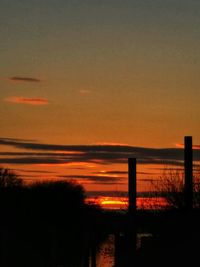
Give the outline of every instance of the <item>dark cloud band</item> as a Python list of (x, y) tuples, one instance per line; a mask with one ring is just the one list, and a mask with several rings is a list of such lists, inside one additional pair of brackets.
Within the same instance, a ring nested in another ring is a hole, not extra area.
[(36, 78), (28, 77), (16, 76), (12, 76), (14, 77), (10, 77), (9, 80), (13, 81), (24, 82), (37, 82), (35, 83), (41, 82), (41, 80)]
[[(139, 164), (159, 164), (179, 166), (183, 166), (184, 154), (183, 148), (150, 148), (138, 147), (123, 145), (59, 145), (38, 143), (29, 141), (25, 141), (8, 138), (0, 138), (0, 145), (5, 146), (10, 146), (14, 148), (25, 150), (21, 152), (2, 152), (0, 155), (0, 162), (4, 163), (27, 164), (65, 164), (77, 162), (88, 162), (103, 165), (115, 163), (123, 164), (127, 163), (127, 159), (131, 157), (137, 158)], [(194, 157), (194, 161), (200, 161), (200, 150), (196, 148), (193, 152)]]

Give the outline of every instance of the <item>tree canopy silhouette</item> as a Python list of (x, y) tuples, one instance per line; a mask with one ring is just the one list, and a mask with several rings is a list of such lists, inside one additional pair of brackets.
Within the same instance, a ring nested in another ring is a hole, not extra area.
[[(184, 209), (185, 205), (184, 190), (185, 190), (184, 179), (184, 172), (181, 170), (171, 169), (166, 167), (161, 176), (159, 180), (160, 181), (153, 182), (153, 188), (155, 192), (157, 192), (158, 197), (160, 196), (164, 197), (168, 205), (167, 207), (171, 209)], [(200, 209), (200, 184), (199, 165), (198, 167), (197, 165), (195, 174), (193, 176), (193, 208), (196, 209)]]
[(0, 168), (0, 188), (15, 187), (22, 186), (23, 184), (23, 180), (14, 172), (4, 168)]
[[(1, 254), (0, 263), (1, 267), (20, 266), (28, 266), (32, 267), (37, 266), (56, 266), (60, 265), (70, 267), (79, 266), (83, 259), (91, 237), (91, 232), (96, 228), (96, 224), (99, 220), (100, 210), (89, 206), (85, 203), (85, 191), (81, 185), (73, 181), (51, 181), (39, 182), (28, 185), (23, 182), (14, 172), (1, 168), (0, 173), (0, 212), (1, 216), (0, 227), (1, 240), (0, 245)], [(11, 254), (11, 258), (6, 256)]]

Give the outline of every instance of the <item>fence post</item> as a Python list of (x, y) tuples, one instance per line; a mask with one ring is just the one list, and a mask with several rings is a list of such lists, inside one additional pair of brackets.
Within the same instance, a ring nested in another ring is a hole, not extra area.
[(137, 195), (136, 197), (137, 192), (136, 183), (136, 159), (134, 158), (129, 158), (128, 161), (128, 210), (129, 214), (135, 214), (137, 207), (136, 201)]
[(96, 246), (96, 240), (93, 239), (91, 249), (91, 267), (96, 267), (96, 253), (97, 255)]
[(136, 253), (137, 233), (136, 220), (137, 202), (136, 204), (137, 196), (137, 185), (136, 168), (137, 162), (135, 158), (129, 158), (128, 161), (128, 200), (129, 198), (128, 207), (128, 234), (127, 239), (128, 251), (128, 262), (127, 266), (135, 266), (136, 264)]
[(184, 157), (185, 178), (184, 192), (185, 208), (187, 211), (191, 211), (193, 207), (193, 161), (192, 142), (192, 136), (185, 136), (185, 140)]

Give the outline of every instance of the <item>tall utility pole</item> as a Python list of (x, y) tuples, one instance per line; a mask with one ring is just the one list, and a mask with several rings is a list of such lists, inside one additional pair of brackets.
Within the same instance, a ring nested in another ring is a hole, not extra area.
[(137, 192), (136, 177), (136, 159), (134, 158), (129, 158), (128, 161), (128, 210), (129, 214), (135, 214), (137, 207), (136, 201), (137, 195), (136, 197)]
[(192, 142), (192, 136), (185, 136), (185, 140), (184, 157), (185, 177), (184, 193), (185, 201), (185, 208), (187, 211), (191, 211), (193, 207), (193, 161)]
[(131, 267), (136, 265), (136, 254), (137, 234), (137, 220), (136, 216), (137, 208), (137, 185), (136, 164), (137, 162), (135, 158), (129, 158), (128, 161), (128, 196), (129, 200), (128, 207), (128, 228), (127, 235), (128, 233), (127, 240), (127, 246), (128, 244), (127, 251), (127, 256), (128, 262), (123, 266)]
[(128, 161), (128, 208), (127, 219), (125, 227), (121, 233), (119, 228), (117, 232), (116, 231), (115, 238), (115, 266), (118, 267), (130, 267), (135, 266), (136, 262), (136, 239), (137, 235), (136, 222), (136, 171), (136, 159), (134, 158), (129, 158)]

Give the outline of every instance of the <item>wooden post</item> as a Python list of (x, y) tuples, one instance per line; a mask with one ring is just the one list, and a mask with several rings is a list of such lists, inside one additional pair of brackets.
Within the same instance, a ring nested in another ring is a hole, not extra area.
[(97, 250), (96, 252), (96, 247), (93, 243), (93, 245), (91, 249), (91, 267), (96, 267), (96, 256)]
[(136, 200), (137, 196), (136, 198), (137, 191), (136, 186), (136, 159), (134, 158), (129, 158), (128, 161), (128, 210), (129, 214), (135, 214), (137, 207)]
[(114, 259), (114, 267), (122, 267), (124, 263), (125, 259), (123, 257), (124, 252), (123, 249), (124, 249), (122, 245), (122, 239), (120, 235), (120, 230), (118, 229), (119, 230), (115, 232), (114, 241), (115, 246)]
[(91, 250), (91, 267), (96, 267), (96, 252), (97, 254), (96, 245), (96, 239), (95, 230), (93, 229), (92, 235)]
[(184, 194), (185, 198), (185, 208), (187, 211), (191, 211), (193, 207), (193, 161), (192, 142), (192, 137), (190, 136), (185, 136), (185, 141), (184, 158), (185, 176)]
[(136, 220), (137, 202), (136, 204), (137, 196), (137, 192), (136, 181), (137, 183), (136, 174), (136, 163), (137, 163), (135, 158), (129, 158), (128, 161), (128, 195), (129, 199), (128, 208), (128, 219), (127, 240), (127, 256), (128, 261), (125, 266), (135, 266), (136, 262), (136, 247), (137, 237)]
[(90, 259), (89, 248), (87, 252), (86, 250), (86, 252), (83, 259), (83, 267), (90, 267)]

